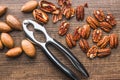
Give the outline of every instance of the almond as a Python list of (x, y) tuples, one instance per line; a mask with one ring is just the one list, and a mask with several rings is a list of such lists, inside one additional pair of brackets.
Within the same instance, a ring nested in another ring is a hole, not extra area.
[(11, 15), (7, 15), (6, 17), (6, 21), (9, 26), (14, 29), (18, 30), (22, 30), (22, 25), (18, 18), (14, 17), (16, 16)]
[(10, 26), (4, 22), (0, 21), (0, 32), (10, 32), (12, 30)]
[(1, 33), (1, 40), (4, 45), (8, 48), (13, 48), (14, 46), (14, 42), (12, 37), (7, 33)]
[(30, 12), (34, 10), (38, 5), (38, 2), (36, 0), (32, 0), (27, 2), (22, 6), (21, 11), (24, 12)]
[(21, 44), (22, 48), (26, 55), (28, 55), (30, 57), (34, 57), (36, 52), (34, 45), (29, 41), (27, 40), (22, 40)]
[(0, 49), (3, 49), (3, 45), (1, 39), (0, 42)]
[(7, 8), (6, 6), (0, 6), (0, 16), (1, 16), (6, 12)]
[(22, 52), (22, 51), (21, 47), (17, 47), (13, 48), (7, 51), (5, 55), (8, 57), (15, 57), (19, 56)]

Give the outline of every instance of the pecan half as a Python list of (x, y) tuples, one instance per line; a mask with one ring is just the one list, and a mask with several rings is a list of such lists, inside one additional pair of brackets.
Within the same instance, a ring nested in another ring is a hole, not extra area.
[(33, 15), (35, 19), (36, 20), (41, 23), (47, 23), (49, 19), (48, 15), (44, 12), (39, 9), (35, 9), (33, 12)]
[(105, 31), (106, 32), (111, 32), (109, 31), (113, 28), (112, 27), (109, 23), (105, 22), (100, 22), (100, 25), (99, 25), (101, 29)]
[(89, 37), (90, 33), (90, 26), (88, 24), (84, 24), (86, 25), (83, 25), (83, 27), (81, 31), (81, 37), (87, 39)]
[(74, 32), (73, 39), (74, 40), (76, 41), (80, 39), (81, 32), (81, 28), (79, 27), (77, 27)]
[(100, 57), (105, 57), (111, 54), (111, 49), (109, 48), (105, 48), (103, 49), (98, 49), (98, 53), (97, 56)]
[(89, 48), (90, 48), (88, 43), (87, 40), (83, 39), (82, 38), (79, 42), (79, 45), (82, 51), (86, 53), (88, 52)]
[(77, 7), (76, 10), (76, 18), (79, 22), (79, 20), (83, 20), (84, 18), (84, 6), (81, 6), (81, 5)]
[(99, 42), (102, 37), (102, 30), (99, 30), (95, 29), (92, 34), (92, 38), (93, 42)]
[(52, 14), (56, 14), (56, 15), (61, 13), (61, 12), (60, 8), (57, 8), (56, 10), (52, 12)]
[(87, 55), (87, 57), (91, 59), (95, 58), (97, 55), (97, 50), (98, 50), (97, 46), (93, 46), (88, 50)]
[(99, 22), (94, 18), (90, 16), (88, 16), (86, 20), (88, 24), (89, 24), (92, 29), (96, 29), (97, 27), (98, 25), (99, 27)]
[(44, 11), (45, 12), (51, 13), (52, 12), (56, 10), (57, 8), (53, 3), (43, 0), (39, 2), (40, 9)]
[(95, 18), (96, 16), (96, 19), (100, 21), (104, 21), (105, 20), (105, 16), (103, 10), (99, 9), (101, 10), (94, 10), (94, 13), (93, 11)]
[(58, 0), (58, 5), (63, 6), (64, 5), (69, 6), (67, 5), (71, 5), (71, 0)]
[(116, 48), (118, 45), (118, 36), (115, 34), (111, 34), (110, 37), (110, 47), (112, 48)]
[(111, 14), (107, 14), (105, 19), (110, 25), (115, 26), (117, 23), (113, 15)]
[(62, 36), (66, 34), (70, 25), (68, 22), (64, 21), (63, 21), (60, 26), (59, 29), (58, 34)]
[(104, 36), (97, 44), (98, 47), (102, 48), (106, 47), (109, 42), (110, 38), (109, 36)]
[(75, 46), (76, 46), (76, 42), (73, 40), (73, 36), (71, 34), (67, 34), (66, 37), (66, 42), (69, 48), (71, 48)]

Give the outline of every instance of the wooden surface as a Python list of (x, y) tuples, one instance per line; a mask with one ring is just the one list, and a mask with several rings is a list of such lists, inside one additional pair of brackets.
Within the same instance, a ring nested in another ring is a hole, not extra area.
[[(37, 51), (36, 56), (34, 59), (32, 59), (28, 57), (23, 53), (22, 55), (17, 58), (12, 59), (8, 58), (5, 57), (5, 52), (9, 49), (5, 48), (2, 50), (0, 50), (0, 80), (72, 80), (62, 73), (55, 65), (53, 65), (50, 61), (41, 50), (40, 48), (36, 46)], [(80, 73), (76, 70), (66, 58), (64, 55), (63, 55), (58, 51), (53, 48), (55, 47), (49, 47), (55, 56), (59, 59), (66, 65), (71, 69), (83, 80), (120, 80), (120, 45), (119, 45), (117, 49), (113, 49), (111, 55), (105, 58), (97, 58), (93, 60), (89, 60), (86, 56), (80, 49), (78, 44), (77, 42), (77, 46), (71, 50), (76, 57), (82, 62), (88, 71), (90, 76), (88, 79), (83, 78)], [(88, 4), (89, 8), (85, 8), (85, 18), (89, 15), (91, 15), (92, 17), (93, 10), (99, 9), (100, 8), (104, 10), (106, 14), (108, 12), (109, 12), (113, 14), (116, 18), (117, 22), (117, 26), (109, 33), (117, 33), (120, 39), (120, 37), (120, 0), (73, 0), (72, 3), (74, 4), (71, 4), (75, 7), (80, 4), (84, 4), (86, 1)], [(2, 17), (0, 17), (0, 20), (4, 21), (5, 19), (5, 15), (10, 14), (11, 14), (18, 17), (22, 21), (25, 19), (33, 19), (32, 14), (30, 13), (26, 14), (21, 12), (20, 11), (21, 6), (27, 1), (30, 1), (28, 0), (0, 0), (0, 5), (3, 5), (8, 6), (8, 10), (6, 14)], [(56, 39), (67, 47), (66, 44), (65, 40), (65, 36), (63, 37), (62, 37), (57, 34), (58, 30), (58, 26), (59, 26), (61, 21), (56, 24), (53, 24), (51, 20), (51, 14), (50, 16), (49, 14), (50, 18), (49, 22), (45, 26), (47, 30), (50, 35), (51, 36)], [(23, 31), (14, 31), (10, 33), (11, 35), (14, 39), (16, 45), (14, 46), (20, 46), (21, 40), (26, 38)], [(81, 26), (86, 23), (85, 21), (81, 22), (82, 21), (76, 21), (75, 17), (70, 20), (69, 21), (71, 25), (69, 32), (73, 32), (73, 30), (75, 27), (80, 25)], [(43, 37), (40, 37), (40, 35), (36, 33), (37, 34), (36, 36), (38, 39), (43, 41)], [(88, 40), (90, 45), (93, 45), (91, 38), (91, 34)], [(50, 1), (56, 4), (57, 4), (57, 0), (48, 0)], [(104, 33), (104, 35), (109, 35), (105, 33)], [(119, 38), (119, 44), (120, 42), (120, 40)]]

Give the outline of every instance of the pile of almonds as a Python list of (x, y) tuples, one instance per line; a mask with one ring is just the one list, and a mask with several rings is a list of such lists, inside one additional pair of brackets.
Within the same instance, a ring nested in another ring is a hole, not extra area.
[[(81, 27), (80, 26), (76, 27), (73, 34), (69, 33), (67, 33), (69, 29), (70, 25), (69, 22), (65, 21), (62, 21), (62, 23), (60, 25), (58, 32), (59, 35), (62, 36), (66, 35), (66, 42), (69, 48), (76, 46), (77, 41), (79, 41), (79, 45), (81, 49), (85, 54), (86, 52), (87, 57), (93, 59), (91, 58), (100, 57), (104, 57), (111, 54), (111, 49), (116, 48), (118, 45), (118, 36), (115, 34), (114, 33), (109, 35), (110, 36), (103, 36), (103, 34), (102, 30), (108, 33), (109, 33), (116, 24), (116, 20), (115, 20), (113, 15), (111, 14), (109, 14), (105, 15), (102, 9), (98, 10), (94, 10), (93, 15), (94, 13), (94, 17), (90, 16), (87, 17), (86, 21), (87, 23)], [(84, 9), (85, 7), (88, 8), (88, 6), (86, 2), (84, 5), (79, 5), (75, 10), (72, 6), (72, 4), (71, 0), (58, 0), (58, 3), (59, 7), (54, 4), (51, 2), (44, 0), (39, 1), (39, 3), (35, 0), (31, 0), (27, 2), (21, 7), (21, 12), (27, 13), (32, 12), (32, 14), (35, 20), (40, 23), (45, 24), (49, 21), (49, 17), (48, 14), (51, 14), (52, 16), (52, 21), (53, 23), (57, 23), (58, 21), (62, 20), (63, 16), (68, 20), (75, 16), (77, 21), (83, 21), (84, 19)], [(0, 22), (0, 33), (1, 31), (0, 49), (4, 48), (3, 47), (3, 45), (10, 49), (6, 54), (6, 56), (13, 57), (15, 57), (21, 54), (23, 50), (27, 55), (31, 57), (35, 56), (35, 48), (33, 44), (29, 41), (27, 40), (23, 40), (21, 43), (21, 47), (14, 47), (14, 41), (10, 35), (6, 32), (9, 32), (13, 30), (22, 30), (22, 26), (21, 23), (15, 16), (11, 15), (7, 15), (6, 18), (6, 22)], [(92, 33), (92, 41), (97, 44), (95, 46), (94, 44), (91, 48), (88, 43), (87, 40), (89, 38), (91, 31)], [(7, 8), (8, 7), (2, 6), (0, 6), (0, 16), (1, 16), (6, 12)], [(36, 7), (40, 6), (39, 7), (39, 8)], [(92, 28), (93, 30), (90, 29)], [(98, 29), (99, 28), (101, 29)]]

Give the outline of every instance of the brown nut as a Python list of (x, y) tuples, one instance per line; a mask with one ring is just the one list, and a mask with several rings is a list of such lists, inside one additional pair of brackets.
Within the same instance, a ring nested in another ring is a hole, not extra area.
[(93, 14), (94, 12), (94, 15), (98, 21), (104, 21), (105, 20), (105, 16), (103, 10), (99, 9), (101, 10), (94, 10)]
[(22, 40), (21, 45), (23, 50), (27, 56), (31, 57), (35, 57), (36, 51), (34, 46), (30, 41), (26, 40)]
[(63, 21), (60, 26), (59, 29), (58, 34), (62, 36), (66, 34), (70, 26), (70, 24), (68, 22), (64, 21)]
[(97, 52), (98, 50), (97, 46), (93, 46), (88, 50), (87, 55), (87, 57), (91, 59), (95, 58), (97, 56)]
[(86, 53), (88, 52), (89, 48), (90, 48), (88, 43), (87, 40), (83, 39), (82, 38), (79, 42), (79, 45), (82, 51)]
[(12, 30), (10, 26), (4, 22), (0, 21), (0, 32), (10, 32)]
[(58, 5), (62, 6), (66, 5), (64, 6), (71, 6), (71, 0), (58, 0)]
[(109, 23), (105, 22), (100, 22), (100, 25), (99, 25), (101, 29), (105, 31), (106, 32), (111, 32), (109, 31), (113, 28), (112, 27)]
[(59, 8), (56, 9), (56, 10), (52, 12), (52, 14), (57, 15), (61, 13), (61, 9)]
[(41, 23), (47, 23), (49, 19), (48, 15), (44, 12), (39, 9), (35, 9), (33, 12), (33, 15), (35, 19), (36, 20)]
[(24, 12), (30, 12), (37, 8), (38, 4), (39, 3), (35, 0), (31, 0), (27, 2), (21, 7), (21, 11)]
[(13, 48), (14, 46), (14, 42), (12, 37), (7, 33), (1, 33), (1, 40), (4, 45), (8, 48)]
[(81, 37), (87, 39), (89, 37), (90, 33), (90, 26), (87, 24), (83, 25), (83, 28), (81, 30)]
[(81, 33), (81, 28), (79, 27), (77, 27), (74, 32), (73, 36), (73, 40), (76, 41), (80, 39)]
[(84, 6), (81, 6), (81, 5), (77, 7), (76, 10), (76, 18), (79, 22), (79, 20), (83, 20), (84, 18)]
[(73, 36), (71, 34), (67, 34), (66, 37), (66, 42), (69, 48), (71, 48), (75, 46), (76, 46), (76, 42), (73, 40)]
[(14, 17), (16, 16), (11, 15), (7, 15), (6, 17), (6, 21), (9, 26), (14, 29), (18, 30), (22, 30), (22, 25), (18, 18)]
[(3, 49), (3, 44), (1, 40), (0, 41), (0, 49)]
[(92, 34), (92, 38), (93, 42), (99, 42), (101, 40), (102, 36), (102, 30), (99, 30), (95, 29)]
[(118, 36), (115, 34), (110, 34), (110, 47), (112, 48), (116, 48), (118, 45)]
[(107, 14), (105, 19), (110, 25), (115, 26), (117, 23), (113, 15), (111, 14)]
[(22, 50), (21, 47), (16, 47), (14, 48), (13, 48), (7, 51), (5, 55), (8, 57), (13, 57), (11, 58), (15, 57), (20, 56), (18, 55), (22, 54)]
[(57, 9), (57, 8), (53, 3), (43, 0), (39, 2), (40, 9), (44, 11), (45, 12), (51, 13)]
[(105, 57), (111, 54), (111, 49), (109, 48), (105, 48), (103, 49), (98, 49), (98, 53), (97, 56), (100, 57)]
[(110, 38), (109, 36), (104, 36), (97, 44), (97, 46), (101, 48), (105, 48), (109, 42)]
[(88, 16), (86, 20), (88, 24), (89, 24), (92, 29), (96, 29), (99, 25), (99, 22), (94, 18), (90, 16)]
[(0, 16), (1, 16), (6, 12), (7, 8), (6, 6), (0, 6)]

